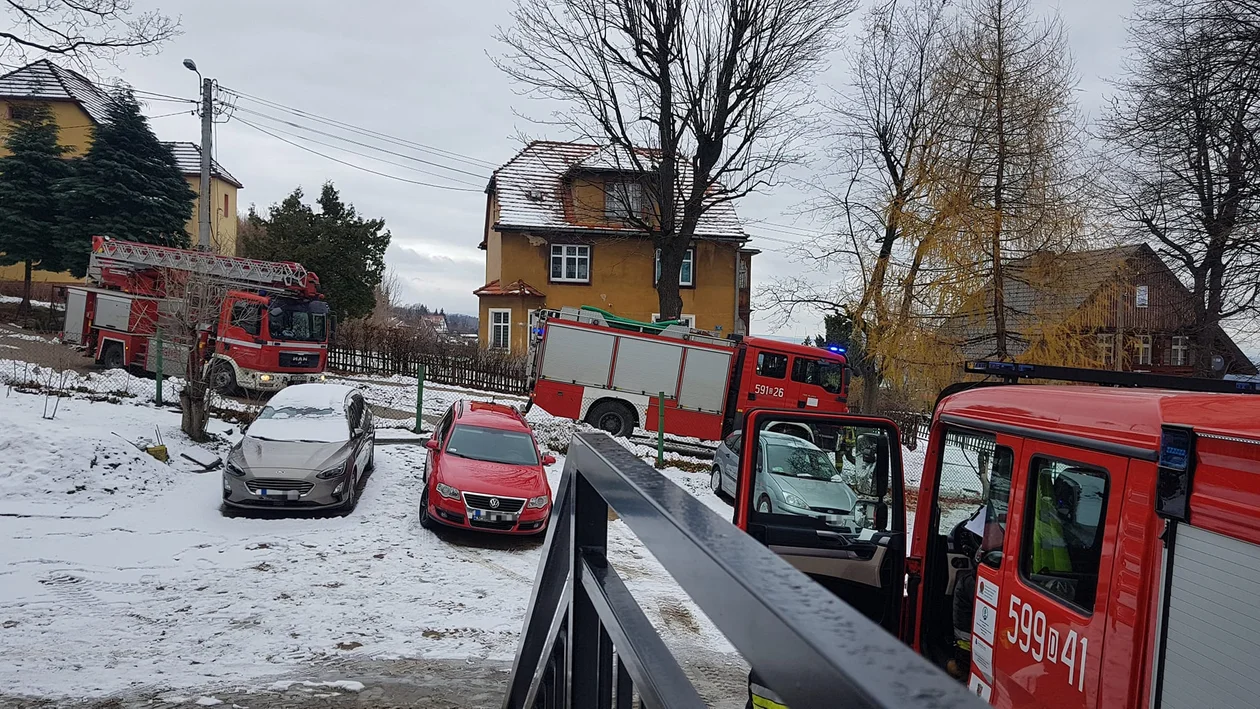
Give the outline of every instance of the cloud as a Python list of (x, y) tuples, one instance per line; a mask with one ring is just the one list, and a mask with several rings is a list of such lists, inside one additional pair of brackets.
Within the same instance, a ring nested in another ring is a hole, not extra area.
[(387, 269), (396, 276), (400, 290), (399, 301), (406, 304), (422, 303), (432, 308), (442, 308), (447, 311), (476, 315), (478, 311), (478, 302), (472, 291), (483, 284), (484, 260), (443, 254), (423, 245), (403, 245), (391, 243), (385, 254)]

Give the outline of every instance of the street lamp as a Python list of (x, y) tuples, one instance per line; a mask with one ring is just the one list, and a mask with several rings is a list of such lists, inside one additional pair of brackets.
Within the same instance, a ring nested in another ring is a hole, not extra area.
[(210, 183), (211, 175), (212, 126), (213, 115), (212, 96), (212, 80), (202, 77), (195, 62), (189, 58), (185, 58), (182, 63), (184, 67), (198, 75), (201, 86), (201, 140), (198, 230), (198, 249), (209, 252), (211, 245), (210, 231), (211, 197)]

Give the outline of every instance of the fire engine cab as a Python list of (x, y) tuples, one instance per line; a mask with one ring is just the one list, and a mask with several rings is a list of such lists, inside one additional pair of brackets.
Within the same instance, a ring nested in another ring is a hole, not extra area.
[[(240, 389), (275, 391), (289, 384), (322, 380), (327, 358), (327, 305), (318, 292), (318, 276), (296, 263), (258, 260), (94, 237), (86, 285), (68, 288), (63, 341), (88, 347), (97, 362), (107, 367), (134, 367), (155, 373), (161, 360), (164, 374), (186, 375), (190, 351), (195, 353), (192, 366), (205, 366), (208, 384), (226, 394)], [(162, 334), (162, 355), (158, 357), (159, 328)]]
[(542, 310), (532, 318), (529, 363), (530, 403), (554, 415), (587, 422), (614, 435), (627, 436), (638, 426), (656, 432), (663, 400), (664, 432), (715, 441), (734, 430), (746, 409), (757, 408), (847, 412), (847, 366), (841, 348), (823, 349), (753, 337), (722, 337), (675, 322), (645, 323), (619, 318), (605, 311), (585, 306), (581, 309)]
[[(970, 687), (971, 693), (998, 707), (1110, 708), (1255, 707), (1260, 700), (1260, 397), (1258, 384), (991, 362), (971, 362), (966, 369), (989, 380), (951, 387), (937, 404), (923, 466), (904, 470), (898, 428), (886, 418), (793, 411), (748, 411), (743, 428), (735, 524)], [(813, 428), (812, 442), (773, 431), (787, 422)], [(1027, 378), (1076, 382), (1052, 386), (1019, 383)], [(774, 694), (754, 681), (752, 693)]]

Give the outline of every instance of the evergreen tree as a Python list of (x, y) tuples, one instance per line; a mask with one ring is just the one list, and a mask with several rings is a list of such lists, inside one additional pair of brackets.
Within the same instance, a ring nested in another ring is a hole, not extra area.
[(71, 166), (62, 156), (66, 149), (58, 143), (58, 128), (50, 107), (45, 104), (33, 105), (28, 115), (17, 121), (3, 143), (10, 154), (0, 159), (0, 265), (25, 264), (23, 296), (18, 312), (24, 314), (30, 310), (32, 268), (37, 265), (47, 270), (59, 270), (61, 251), (58, 247), (58, 203), (55, 190), (58, 183), (70, 174)]
[(66, 253), (65, 264), (77, 275), (82, 275), (86, 268), (92, 237), (97, 235), (138, 242), (183, 247), (190, 245), (186, 225), (192, 214), (196, 193), (189, 187), (170, 150), (157, 140), (132, 93), (124, 90), (115, 94), (110, 102), (107, 120), (97, 127), (89, 151), (78, 163), (73, 176), (63, 182), (60, 190)]
[(326, 296), (333, 313), (338, 319), (366, 317), (375, 305), (374, 289), (381, 283), (385, 267), (384, 258), (391, 236), (382, 219), (361, 218), (353, 206), (343, 202), (333, 183), (324, 184), (318, 201), (319, 212), (302, 202), (303, 192), (299, 187), (280, 203), (272, 206), (266, 219), (252, 209), (249, 216), (252, 238), (241, 242), (241, 255), (257, 259), (296, 261), (319, 276), (321, 290)]

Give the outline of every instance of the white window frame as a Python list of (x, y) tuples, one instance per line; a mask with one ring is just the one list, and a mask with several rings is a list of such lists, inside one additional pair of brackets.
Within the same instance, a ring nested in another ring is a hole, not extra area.
[(1153, 358), (1152, 335), (1137, 335), (1137, 364), (1142, 365), (1149, 366), (1153, 364)]
[[(685, 252), (683, 262), (680, 266), (679, 286), (694, 287), (695, 277), (695, 261), (694, 248), (688, 248)], [(660, 259), (660, 249), (655, 249), (654, 283), (659, 282), (661, 272)], [(690, 277), (684, 280), (683, 275), (683, 266), (690, 266)]]
[(1173, 336), (1171, 348), (1172, 359), (1171, 366), (1187, 366), (1189, 361), (1189, 336)]
[(604, 206), (605, 220), (612, 222), (627, 222), (632, 219), (642, 219), (643, 215), (644, 195), (643, 185), (635, 181), (613, 179), (606, 182), (604, 193), (605, 202)]
[[(503, 350), (510, 353), (511, 349), (511, 321), (512, 313), (511, 309), (501, 308), (490, 308), (488, 311), (489, 320), (488, 325), (488, 349)], [(496, 336), (499, 328), (504, 328), (503, 345), (498, 346)], [(496, 316), (500, 314), (506, 314), (506, 322), (496, 322)]]
[[(682, 313), (678, 319), (686, 321), (688, 326), (694, 329), (696, 326), (696, 316), (693, 314), (688, 314)], [(659, 322), (661, 318), (659, 313), (652, 313), (651, 318), (653, 323)]]
[[(590, 245), (582, 244), (575, 244), (553, 243), (551, 247), (548, 268), (549, 282), (590, 283), (591, 269)], [(567, 277), (569, 261), (573, 261), (575, 277)], [(556, 277), (554, 269), (558, 258), (560, 265), (560, 277)], [(585, 264), (586, 276), (582, 277), (575, 274), (580, 274), (583, 263)]]
[(1098, 333), (1096, 336), (1096, 348), (1101, 360), (1104, 365), (1110, 365), (1115, 363), (1115, 335), (1112, 333)]

